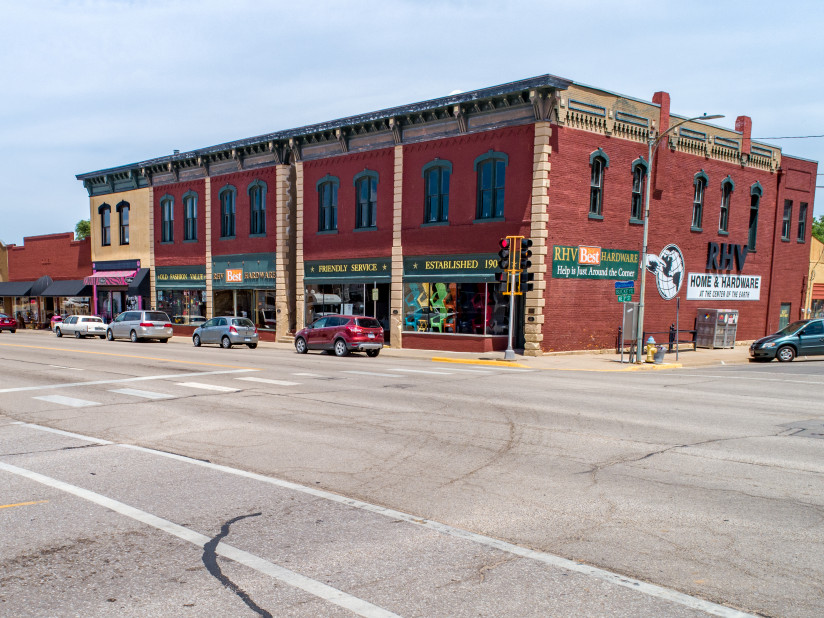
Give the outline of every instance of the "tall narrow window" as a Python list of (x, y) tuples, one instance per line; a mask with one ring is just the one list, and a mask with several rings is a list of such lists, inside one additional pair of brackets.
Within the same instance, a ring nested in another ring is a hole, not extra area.
[(490, 150), (484, 155), (477, 158), (474, 165), (477, 177), (477, 194), (476, 219), (480, 220), (487, 219), (504, 219), (505, 181), (506, 168), (508, 164), (508, 155)]
[(719, 233), (726, 234), (728, 233), (729, 223), (729, 217), (731, 196), (734, 189), (734, 184), (729, 175), (722, 183), (722, 199), (719, 218)]
[(100, 216), (101, 234), (101, 242), (102, 246), (111, 246), (111, 207), (107, 204), (102, 204), (98, 210)]
[(752, 252), (756, 252), (757, 234), (758, 220), (760, 200), (762, 195), (762, 187), (757, 181), (751, 188), (751, 201), (748, 231), (748, 251)]
[(221, 238), (231, 238), (235, 236), (236, 202), (236, 188), (230, 185), (228, 185), (221, 190), (219, 194), (221, 218)]
[(173, 212), (173, 198), (168, 195), (162, 198), (160, 202), (161, 210), (161, 242), (174, 242), (174, 232), (173, 225), (174, 221)]
[(799, 206), (798, 226), (797, 233), (797, 242), (805, 242), (806, 232), (806, 224), (808, 204), (803, 202), (801, 202)]
[(694, 194), (691, 231), (702, 231), (702, 223), (705, 191), (708, 183), (708, 178), (702, 169), (694, 178)]
[(257, 180), (249, 185), (248, 191), (250, 202), (250, 235), (264, 235), (266, 232), (266, 190), (267, 186), (263, 181)]
[(116, 208), (119, 214), (120, 225), (119, 226), (119, 245), (129, 245), (129, 229), (130, 207), (129, 203), (124, 201), (119, 203)]
[(790, 239), (790, 233), (792, 214), (792, 204), (793, 204), (791, 200), (785, 200), (784, 205), (783, 217), (782, 224), (782, 240), (789, 241)]
[(424, 223), (448, 222), (448, 216), (450, 181), (452, 166), (450, 162), (436, 159), (423, 167), (422, 173), (425, 183), (425, 198)]
[(377, 193), (378, 176), (377, 172), (366, 170), (354, 176), (354, 183), (356, 191), (356, 229), (367, 229), (376, 227)]
[(193, 191), (189, 191), (183, 195), (184, 219), (184, 240), (189, 241), (193, 241), (197, 240), (197, 219), (198, 215), (197, 210), (197, 194)]
[(643, 217), (643, 209), (644, 197), (647, 169), (647, 165), (643, 158), (640, 158), (633, 163), (632, 168), (633, 177), (631, 206), (630, 219), (634, 221), (640, 221)]
[(590, 193), (589, 218), (601, 219), (603, 215), (603, 203), (604, 173), (605, 169), (609, 167), (609, 159), (603, 149), (599, 148), (590, 155), (591, 176)]
[(318, 232), (328, 232), (337, 230), (337, 216), (339, 179), (328, 174), (317, 183), (319, 212), (318, 213)]

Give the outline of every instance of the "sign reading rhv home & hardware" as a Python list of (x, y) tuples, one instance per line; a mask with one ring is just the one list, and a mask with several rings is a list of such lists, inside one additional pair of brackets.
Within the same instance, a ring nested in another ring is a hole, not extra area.
[(568, 279), (597, 279), (634, 280), (638, 278), (639, 260), (639, 252), (616, 249), (607, 249), (595, 246), (561, 246), (557, 245), (553, 247), (552, 262), (552, 277)]

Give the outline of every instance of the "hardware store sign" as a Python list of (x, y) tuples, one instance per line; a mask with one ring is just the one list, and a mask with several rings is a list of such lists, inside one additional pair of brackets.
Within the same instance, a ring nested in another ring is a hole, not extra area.
[(760, 301), (761, 276), (748, 276), (721, 274), (699, 273), (689, 273), (687, 281), (687, 300), (720, 299), (734, 301)]
[(608, 249), (595, 246), (561, 246), (557, 245), (553, 247), (552, 262), (553, 266), (552, 277), (563, 279), (593, 279), (634, 280), (638, 278), (639, 260), (639, 252), (616, 249)]

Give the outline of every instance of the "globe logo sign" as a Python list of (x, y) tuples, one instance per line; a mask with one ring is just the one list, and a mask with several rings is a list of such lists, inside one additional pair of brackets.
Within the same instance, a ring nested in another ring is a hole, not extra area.
[(665, 300), (672, 300), (679, 293), (684, 277), (684, 259), (680, 248), (674, 244), (667, 244), (659, 255), (647, 255), (646, 262), (646, 269), (655, 275), (657, 288), (661, 297)]

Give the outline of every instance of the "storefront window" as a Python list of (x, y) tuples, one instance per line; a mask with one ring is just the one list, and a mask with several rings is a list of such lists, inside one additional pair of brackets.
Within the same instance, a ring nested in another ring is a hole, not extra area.
[(811, 313), (809, 317), (814, 318), (819, 318), (824, 317), (824, 299), (813, 299), (811, 307)]
[(171, 319), (173, 324), (197, 324), (206, 320), (206, 302), (204, 290), (157, 290), (157, 309), (166, 313)]
[(494, 284), (480, 283), (450, 283), (437, 282), (433, 283), (404, 283), (404, 331), (486, 335), (504, 335), (508, 334), (509, 316), (509, 299), (501, 293)]
[(271, 289), (261, 289), (245, 290), (221, 290), (215, 292), (214, 316), (230, 316), (235, 315), (251, 319), (259, 329), (270, 330), (276, 330), (276, 318), (275, 291)]
[(60, 304), (61, 313), (68, 315), (90, 315), (91, 299), (90, 297), (66, 297)]
[(318, 318), (328, 314), (360, 315), (374, 317), (381, 323), (388, 337), (389, 323), (389, 295), (390, 285), (381, 283), (342, 283), (340, 284), (311, 284), (306, 290), (306, 323), (309, 324)]

